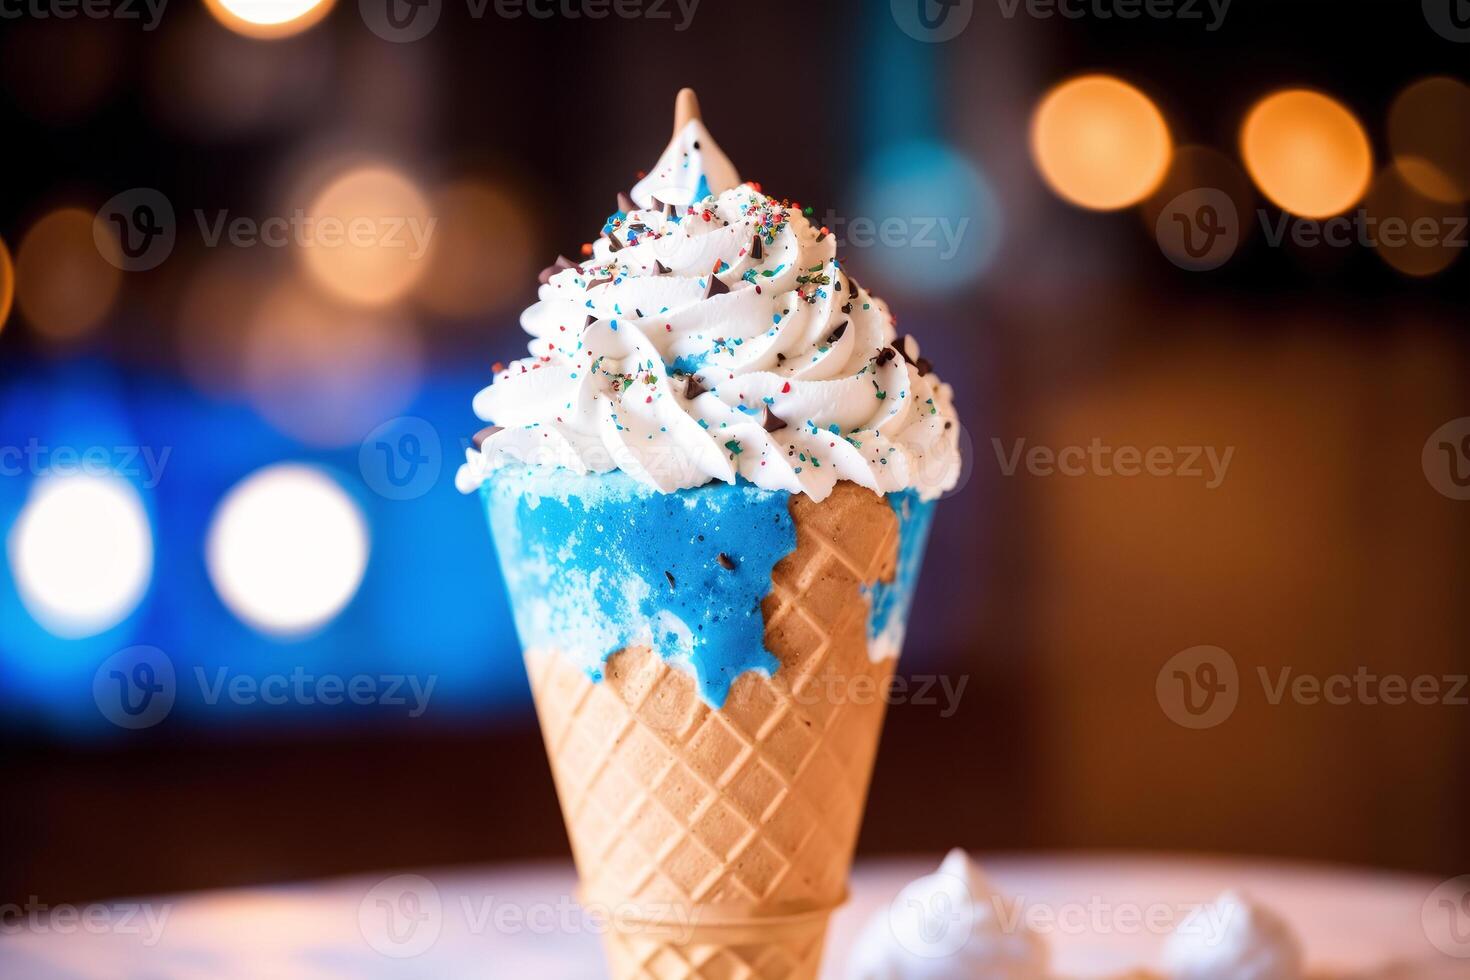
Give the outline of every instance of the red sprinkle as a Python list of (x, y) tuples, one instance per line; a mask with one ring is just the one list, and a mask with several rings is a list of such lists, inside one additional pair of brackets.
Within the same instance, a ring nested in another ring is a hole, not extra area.
[(591, 243), (584, 243), (581, 247), (581, 254), (585, 256), (590, 256), (593, 252), (593, 248)]
[(791, 389), (791, 386), (789, 382), (783, 383), (782, 393), (789, 393)]
[(492, 372), (497, 373), (504, 371), (505, 367), (503, 363), (498, 361), (493, 363), (492, 368)]

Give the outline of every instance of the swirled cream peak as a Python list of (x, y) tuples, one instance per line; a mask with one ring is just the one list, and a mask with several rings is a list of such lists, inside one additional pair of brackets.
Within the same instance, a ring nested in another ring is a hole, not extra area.
[[(475, 413), (497, 427), (470, 449), (456, 479), (461, 491), (472, 491), (497, 467), (511, 462), (560, 467), (578, 473), (620, 470), (663, 492), (743, 478), (761, 487), (825, 498), (840, 479), (884, 493), (911, 488), (929, 500), (955, 485), (960, 471), (959, 432), (948, 386), (940, 382), (912, 339), (898, 337), (890, 310), (857, 283), (838, 260), (833, 235), (814, 227), (795, 205), (766, 196), (755, 183), (721, 186), (738, 178), (696, 118), (677, 129), (673, 146), (625, 205), (608, 218), (589, 258), (578, 264), (563, 260), (544, 274), (538, 300), (521, 315), (531, 355), (502, 368), (474, 400)], [(691, 184), (701, 196), (681, 205), (662, 196)]]
[(662, 203), (684, 207), (734, 187), (741, 183), (736, 169), (716, 143), (701, 120), (698, 103), (693, 90), (685, 89), (680, 92), (676, 103), (674, 136), (669, 145), (654, 167), (632, 189), (631, 198), (640, 209), (661, 208)]

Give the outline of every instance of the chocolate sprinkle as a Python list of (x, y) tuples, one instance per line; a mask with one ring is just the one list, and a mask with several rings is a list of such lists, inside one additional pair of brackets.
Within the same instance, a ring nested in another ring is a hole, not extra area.
[(896, 348), (905, 361), (910, 364), (917, 364), (915, 360), (909, 353), (909, 343), (911, 339), (911, 335), (906, 334), (896, 343)]
[(502, 427), (496, 426), (488, 426), (478, 431), (472, 438), (472, 442), (477, 450), (481, 449), (488, 438), (498, 432), (502, 431)]
[(876, 358), (876, 362), (878, 366), (883, 366), (897, 357), (897, 352), (891, 347), (885, 347), (879, 353)]
[(827, 344), (835, 344), (844, 334), (849, 325), (849, 321), (845, 321), (834, 329), (827, 339)]
[(625, 192), (619, 192), (617, 196), (617, 201), (619, 210), (625, 213), (633, 211), (637, 209), (635, 204), (631, 198)]
[(764, 259), (762, 238), (758, 233), (753, 239), (750, 254), (751, 258), (758, 261)]
[(612, 282), (614, 277), (608, 275), (607, 277), (599, 278), (589, 281), (586, 287), (587, 290)]
[(590, 326), (596, 322), (597, 318), (593, 315), (588, 314), (584, 324), (584, 328)]
[(675, 578), (671, 572), (665, 570), (665, 575), (672, 590), (677, 588)]
[(844, 304), (841, 308), (842, 312), (850, 315), (852, 312), (853, 306), (851, 302)]
[(693, 376), (689, 376), (685, 388), (685, 397), (689, 399), (693, 399), (704, 393), (708, 390), (702, 385), (698, 379)]
[(927, 376), (932, 370), (932, 365), (927, 359), (920, 357), (915, 364), (918, 374), (922, 377)]
[(765, 431), (769, 433), (773, 433), (781, 430), (787, 428), (788, 424), (767, 408), (763, 424)]
[(610, 244), (610, 251), (615, 252), (620, 250), (625, 246), (613, 233), (608, 236)]
[(737, 567), (735, 562), (727, 553), (720, 552), (717, 559), (720, 565), (727, 570), (733, 570)]

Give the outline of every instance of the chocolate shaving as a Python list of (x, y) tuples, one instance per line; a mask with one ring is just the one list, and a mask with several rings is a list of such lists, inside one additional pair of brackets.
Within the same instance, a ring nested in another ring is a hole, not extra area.
[(488, 426), (475, 433), (472, 439), (474, 446), (477, 450), (482, 449), (485, 442), (489, 437), (502, 430), (502, 427), (496, 426)]
[(849, 325), (849, 321), (845, 321), (834, 329), (827, 339), (828, 344), (835, 344), (844, 334)]
[(664, 275), (670, 273), (671, 269), (663, 265), (661, 261), (655, 260), (655, 274), (660, 275)]
[(852, 314), (853, 304), (849, 302), (843, 305), (841, 309), (844, 314)]
[(624, 192), (618, 192), (617, 197), (618, 209), (625, 213), (637, 210), (636, 206), (632, 199)]
[(545, 284), (556, 274), (563, 270), (576, 268), (576, 265), (569, 259), (562, 255), (558, 255), (555, 262), (550, 266), (542, 270), (539, 277), (540, 283)]
[(542, 269), (538, 276), (538, 282), (541, 284), (548, 284), (553, 276), (561, 270), (555, 266), (550, 266)]
[(762, 238), (758, 233), (753, 239), (750, 254), (751, 258), (758, 261), (764, 258)]
[(777, 416), (767, 407), (763, 423), (763, 427), (766, 432), (771, 433), (779, 431), (788, 427), (788, 423)]
[(898, 340), (896, 348), (905, 361), (910, 364), (916, 364), (915, 360), (909, 353), (909, 344), (911, 340), (911, 336), (906, 334)]
[(733, 570), (737, 567), (735, 562), (728, 554), (721, 552), (718, 556), (717, 560), (720, 565), (727, 570)]
[(716, 295), (724, 294), (730, 291), (729, 286), (724, 283), (713, 271), (711, 271), (705, 295), (706, 299)]
[(589, 281), (586, 287), (587, 290), (612, 282), (614, 277), (608, 275), (607, 277), (599, 278)]
[(610, 251), (615, 252), (620, 250), (625, 246), (619, 240), (615, 234), (609, 234)]
[(584, 328), (590, 326), (596, 322), (597, 318), (593, 315), (588, 314), (584, 324)]
[(675, 578), (670, 571), (665, 570), (665, 575), (671, 588), (672, 589), (676, 589), (676, 583)]
[(925, 358), (921, 357), (914, 363), (918, 373), (921, 377), (927, 376), (932, 370), (932, 364)]
[(894, 359), (898, 356), (896, 351), (891, 347), (884, 347), (878, 354), (876, 358), (876, 364), (881, 367)]
[(778, 363), (784, 362), (786, 360), (786, 356), (782, 353), (778, 352), (777, 357)]
[(849, 286), (849, 296), (855, 299), (858, 294), (858, 286), (856, 280), (849, 276), (848, 282)]
[(698, 379), (693, 376), (689, 376), (685, 388), (685, 397), (689, 399), (693, 399), (704, 393), (708, 390), (702, 385)]
[(676, 207), (672, 204), (664, 204), (664, 213), (666, 218), (673, 218), (676, 213)]

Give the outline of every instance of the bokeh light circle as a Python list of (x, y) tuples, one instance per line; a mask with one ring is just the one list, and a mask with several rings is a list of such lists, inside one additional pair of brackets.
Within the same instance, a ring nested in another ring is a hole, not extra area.
[(9, 250), (4, 240), (0, 238), (0, 329), (3, 329), (13, 304), (15, 288), (15, 278), (14, 267)]
[(1133, 205), (1148, 196), (1163, 179), (1171, 158), (1171, 138), (1162, 113), (1149, 97), (1135, 87), (1108, 75), (1089, 75), (1068, 80), (1051, 89), (1033, 113), (1030, 136), (1032, 157), (1042, 176), (1055, 193), (1071, 203), (1094, 210), (1113, 210)]
[(248, 322), (241, 349), (242, 379), (246, 394), (257, 411), (279, 430), (314, 446), (352, 446), (385, 418), (399, 415), (420, 389), (424, 374), (424, 348), (413, 324), (375, 311), (335, 304), (293, 283), (279, 286), (263, 296)]
[(104, 256), (98, 249), (108, 247), (107, 240), (94, 238), (95, 214), (72, 206), (47, 213), (26, 232), (17, 250), (14, 267), (16, 306), (35, 330), (53, 340), (70, 340), (83, 334), (95, 327), (112, 307), (121, 284), (121, 256)]
[(1378, 174), (1363, 201), (1363, 209), (1371, 223), (1372, 243), (1378, 255), (1393, 268), (1410, 276), (1425, 277), (1441, 272), (1456, 260), (1465, 247), (1465, 210), (1462, 204), (1444, 202), (1422, 194), (1396, 163), (1386, 167)]
[(369, 552), (369, 531), (359, 508), (337, 482), (317, 468), (299, 464), (277, 464), (259, 470), (232, 488), (215, 510), (207, 535), (206, 560), (209, 577), (222, 601), (240, 619), (260, 632), (281, 636), (295, 636), (314, 631), (333, 619), (356, 593), (364, 575)]
[(307, 229), (297, 251), (309, 275), (325, 290), (338, 299), (360, 305), (381, 305), (402, 297), (424, 276), (430, 263), (435, 226), (427, 200), (418, 187), (403, 174), (389, 167), (371, 165), (353, 168), (332, 180), (320, 191), (306, 211)]
[(334, 0), (206, 0), (206, 6), (221, 24), (233, 31), (251, 38), (268, 39), (285, 37), (299, 33), (313, 26), (324, 18), (333, 6)]
[(1470, 87), (1458, 80), (1446, 77), (1431, 77), (1414, 83), (1401, 92), (1390, 109), (1388, 125), (1389, 145), (1401, 174), (1418, 192), (1442, 203), (1458, 203), (1470, 197)]
[(812, 214), (817, 227), (830, 219), (840, 258), (861, 268), (863, 283), (892, 293), (947, 292), (964, 287), (982, 274), (994, 261), (1004, 232), (1004, 218), (1000, 202), (986, 177), (969, 157), (946, 143), (920, 140), (893, 145), (866, 161), (858, 176), (856, 204), (851, 213), (839, 215)]
[(532, 281), (541, 267), (534, 258), (540, 254), (537, 226), (523, 201), (527, 199), (485, 182), (460, 180), (436, 189), (431, 198), (431, 211), (439, 219), (431, 239), (431, 262), (415, 291), (416, 302), (436, 313), (452, 317), (465, 317), (501, 306), (522, 295), (528, 281)]
[(1259, 101), (1249, 112), (1241, 130), (1241, 148), (1246, 167), (1259, 190), (1281, 209), (1309, 219), (1325, 218), (1345, 212), (1362, 198), (1372, 176), (1372, 153), (1365, 131), (1355, 116), (1342, 104), (1323, 93), (1295, 88), (1275, 93)]
[(9, 563), (22, 602), (37, 622), (54, 635), (66, 638), (93, 636), (110, 628), (131, 614), (143, 597), (153, 574), (153, 545), (150, 524), (140, 496), (132, 484), (114, 474), (67, 473), (40, 476), (7, 538)]

